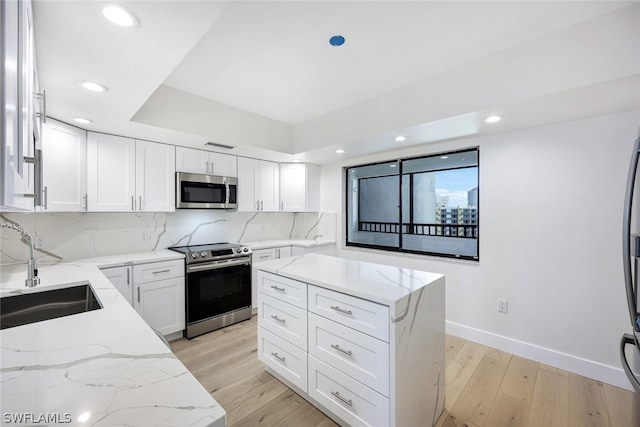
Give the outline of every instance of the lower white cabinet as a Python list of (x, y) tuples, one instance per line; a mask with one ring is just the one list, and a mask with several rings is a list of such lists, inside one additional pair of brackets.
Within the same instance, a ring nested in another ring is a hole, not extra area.
[(146, 263), (132, 266), (121, 266), (101, 268), (103, 273), (135, 309), (147, 323), (151, 327), (164, 335), (175, 333), (185, 329), (185, 294), (184, 259)]
[[(326, 318), (309, 311), (319, 288), (302, 282), (263, 271), (257, 271), (257, 277), (259, 294), (258, 341), (258, 356), (270, 372), (295, 387), (302, 396), (318, 403), (341, 421), (353, 426), (388, 426), (390, 417), (389, 380), (390, 376), (389, 343), (348, 327), (337, 318)], [(322, 288), (321, 293), (339, 309), (361, 306), (387, 315), (388, 328), (388, 307)], [(335, 294), (327, 296), (326, 291)]]
[(134, 295), (133, 306), (146, 322), (150, 326), (164, 335), (167, 335), (179, 331), (184, 330), (185, 324), (184, 277), (150, 282), (138, 285), (134, 285)]
[(116, 267), (100, 268), (103, 273), (123, 296), (131, 306), (132, 304), (133, 287), (132, 282), (132, 267), (128, 266), (118, 266)]
[[(280, 247), (260, 249), (253, 250), (252, 257), (252, 262), (253, 264), (265, 261), (289, 257), (292, 256), (292, 246), (284, 246)], [(252, 274), (252, 310), (254, 314), (259, 311), (258, 294), (256, 284), (257, 283), (255, 274), (255, 270)]]

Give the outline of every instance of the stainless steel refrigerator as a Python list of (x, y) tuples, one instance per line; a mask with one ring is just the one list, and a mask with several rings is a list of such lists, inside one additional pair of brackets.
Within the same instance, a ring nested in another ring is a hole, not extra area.
[(640, 189), (636, 190), (636, 185), (640, 180), (638, 172), (640, 153), (640, 133), (635, 142), (627, 182), (624, 206), (623, 231), (623, 253), (624, 275), (628, 308), (633, 334), (623, 334), (620, 344), (620, 353), (622, 366), (634, 390), (632, 426), (640, 426), (640, 313), (639, 309), (640, 301), (638, 291), (638, 266), (640, 255), (640, 207), (634, 206), (634, 191), (636, 197), (640, 200)]

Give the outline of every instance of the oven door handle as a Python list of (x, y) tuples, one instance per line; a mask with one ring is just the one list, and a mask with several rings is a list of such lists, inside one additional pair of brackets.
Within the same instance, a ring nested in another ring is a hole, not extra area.
[(209, 270), (217, 269), (234, 266), (242, 265), (251, 264), (251, 261), (249, 257), (245, 257), (235, 260), (228, 260), (216, 261), (208, 263), (199, 264), (191, 265), (187, 266), (187, 273)]

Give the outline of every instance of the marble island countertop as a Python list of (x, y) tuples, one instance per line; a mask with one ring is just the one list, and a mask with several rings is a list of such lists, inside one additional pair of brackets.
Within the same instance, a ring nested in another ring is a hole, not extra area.
[[(98, 267), (178, 259), (183, 256), (171, 250), (121, 255), (59, 263), (39, 268), (41, 283), (36, 290), (73, 282), (88, 281), (102, 304), (102, 309), (7, 329), (0, 330), (0, 408), (4, 423), (45, 425), (45, 420), (54, 420), (70, 425), (115, 426), (225, 426), (226, 414), (222, 408), (163, 343), (99, 270)], [(26, 265), (2, 266), (0, 273), (0, 292), (2, 296), (21, 293), (25, 289)]]
[(390, 306), (407, 297), (416, 291), (436, 281), (444, 276), (439, 274), (416, 270), (316, 254), (306, 254), (306, 255), (260, 262), (254, 268), (358, 297)]

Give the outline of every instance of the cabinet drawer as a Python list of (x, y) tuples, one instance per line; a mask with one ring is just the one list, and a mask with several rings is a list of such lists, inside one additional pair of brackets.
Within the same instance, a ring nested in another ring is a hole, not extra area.
[(309, 311), (347, 326), (384, 341), (389, 342), (389, 307), (319, 287), (309, 285), (308, 290), (308, 307)]
[(389, 345), (382, 341), (317, 315), (309, 313), (309, 353), (314, 356), (389, 398)]
[(389, 418), (390, 414), (389, 399), (333, 368), (312, 356), (308, 357), (309, 374), (308, 380), (309, 388), (309, 396), (317, 401), (348, 424), (352, 426), (373, 426), (377, 427), (388, 426), (390, 422)]
[(307, 352), (289, 343), (273, 334), (261, 327), (258, 327), (258, 358), (267, 366), (276, 372), (306, 393), (307, 391)]
[(279, 276), (263, 271), (258, 271), (258, 291), (266, 294), (304, 309), (307, 307), (307, 284), (305, 283)]
[(261, 249), (253, 250), (252, 257), (252, 262), (255, 263), (276, 259), (276, 248), (269, 248), (267, 249)]
[(259, 310), (258, 308), (259, 317), (258, 322), (260, 326), (306, 351), (307, 347), (307, 311), (298, 307), (289, 304), (260, 292), (258, 295)]
[(159, 280), (184, 276), (184, 260), (180, 259), (176, 260), (166, 261), (135, 265), (133, 267), (134, 283), (139, 284)]

